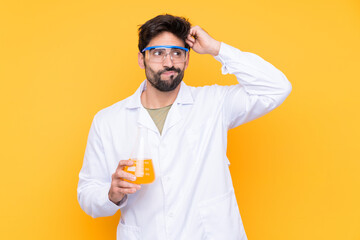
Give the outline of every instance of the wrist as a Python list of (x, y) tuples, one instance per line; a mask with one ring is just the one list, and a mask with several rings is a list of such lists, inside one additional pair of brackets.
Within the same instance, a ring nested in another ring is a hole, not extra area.
[(123, 204), (127, 199), (127, 195), (125, 194), (123, 194), (123, 196), (121, 200), (116, 203), (117, 206), (119, 206)]
[(111, 195), (112, 195), (110, 191), (109, 191), (108, 195), (108, 199), (116, 205), (119, 205), (124, 198), (125, 196), (125, 194), (121, 193), (116, 197), (112, 198)]
[(220, 42), (216, 40), (214, 40), (213, 48), (212, 49), (210, 53), (211, 55), (215, 57), (216, 56), (219, 54), (221, 45), (221, 42)]

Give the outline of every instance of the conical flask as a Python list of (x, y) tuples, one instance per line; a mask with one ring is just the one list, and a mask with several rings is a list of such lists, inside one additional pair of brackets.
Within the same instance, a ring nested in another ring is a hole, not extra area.
[(137, 179), (134, 181), (128, 181), (137, 184), (147, 184), (152, 183), (155, 179), (155, 175), (152, 160), (151, 153), (148, 140), (148, 133), (146, 127), (139, 126), (138, 129), (137, 137), (134, 148), (130, 157), (130, 158), (134, 163), (134, 165), (129, 167), (125, 167), (124, 170), (125, 171), (135, 175)]

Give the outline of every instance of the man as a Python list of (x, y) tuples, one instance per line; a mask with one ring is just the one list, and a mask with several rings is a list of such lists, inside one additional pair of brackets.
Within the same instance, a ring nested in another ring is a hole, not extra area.
[[(121, 217), (117, 230), (117, 239), (220, 239), (247, 239), (242, 222), (236, 200), (229, 170), (229, 162), (226, 156), (228, 130), (259, 117), (274, 109), (282, 103), (291, 91), (291, 86), (284, 75), (269, 63), (254, 54), (243, 52), (214, 39), (198, 26), (190, 27), (190, 23), (183, 18), (166, 15), (160, 15), (150, 20), (139, 28), (139, 45), (138, 62), (140, 67), (145, 70), (146, 78), (134, 95), (101, 111), (95, 116), (90, 131), (82, 169), (79, 176), (78, 201), (85, 212), (94, 217), (111, 216), (121, 209)], [(222, 74), (235, 74), (239, 84), (231, 86), (219, 86), (191, 87), (182, 82), (185, 70), (189, 63), (189, 52), (190, 48), (196, 53), (213, 55), (222, 65)], [(129, 160), (134, 145), (138, 126), (146, 127), (156, 176), (154, 183), (141, 185), (134, 184), (135, 176), (123, 170), (125, 166), (132, 166), (133, 162)]]

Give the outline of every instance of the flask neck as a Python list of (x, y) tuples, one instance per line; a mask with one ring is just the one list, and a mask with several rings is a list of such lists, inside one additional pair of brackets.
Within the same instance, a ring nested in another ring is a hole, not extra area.
[(151, 159), (150, 153), (150, 149), (148, 139), (148, 129), (144, 127), (139, 126), (138, 129), (137, 137), (134, 148), (132, 154), (131, 158), (134, 159), (144, 160), (145, 159)]

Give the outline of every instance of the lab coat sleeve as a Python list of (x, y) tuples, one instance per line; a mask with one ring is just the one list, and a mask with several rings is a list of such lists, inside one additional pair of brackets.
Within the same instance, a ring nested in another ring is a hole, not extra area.
[(250, 53), (241, 51), (224, 43), (221, 43), (220, 52), (215, 58), (222, 63), (222, 74), (234, 74), (238, 80), (239, 84), (228, 87), (223, 104), (223, 110), (224, 116), (228, 129), (233, 128), (262, 116), (279, 106), (291, 92), (292, 86), (283, 73), (257, 55)]
[(78, 200), (81, 207), (87, 214), (95, 218), (97, 217), (110, 216), (114, 214), (127, 203), (127, 198), (123, 199), (119, 206), (110, 201), (108, 197), (108, 193), (111, 185), (111, 177), (112, 173), (109, 172), (103, 147), (97, 116), (95, 116), (89, 134), (82, 168), (80, 172), (77, 193)]

